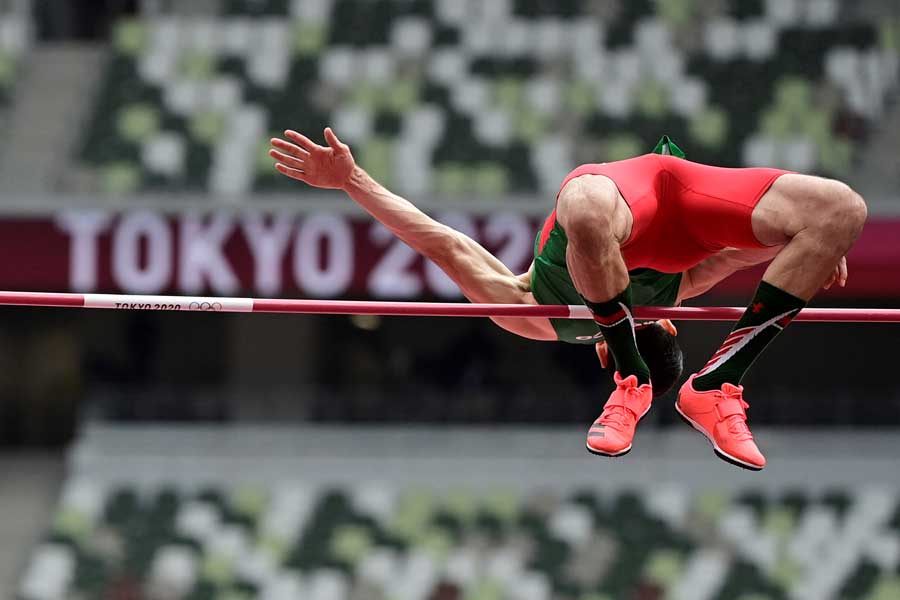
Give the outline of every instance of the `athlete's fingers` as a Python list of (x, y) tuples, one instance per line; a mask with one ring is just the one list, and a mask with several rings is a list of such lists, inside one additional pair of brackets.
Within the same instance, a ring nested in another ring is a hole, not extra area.
[(832, 272), (829, 276), (824, 289), (830, 289), (836, 283), (840, 285), (841, 278), (841, 274), (840, 263), (834, 267)]
[(847, 264), (846, 257), (843, 257), (839, 263), (838, 267), (839, 269), (839, 283), (841, 287), (845, 287), (848, 277), (848, 269)]
[(305, 165), (304, 161), (300, 159), (292, 157), (279, 151), (274, 149), (269, 149), (269, 156), (278, 161), (290, 167), (303, 170)]
[(303, 170), (297, 169), (292, 168), (280, 163), (276, 163), (275, 168), (281, 173), (291, 178), (302, 181), (306, 182), (305, 173)]
[(272, 138), (269, 143), (274, 147), (292, 156), (303, 159), (307, 158), (310, 154), (308, 151), (303, 149), (296, 145), (278, 138)]
[(608, 365), (608, 347), (606, 342), (598, 342), (595, 346), (596, 352), (598, 356), (602, 368), (606, 369)]
[(284, 133), (286, 137), (294, 142), (307, 151), (311, 151), (319, 147), (319, 146), (301, 133), (291, 130), (286, 130)]
[(349, 149), (347, 145), (343, 144), (338, 138), (331, 128), (327, 127), (324, 131), (324, 135), (327, 142), (331, 148), (337, 152), (345, 152)]
[(678, 329), (673, 322), (668, 319), (660, 319), (659, 323), (662, 327), (664, 329), (673, 335), (673, 336), (678, 335)]

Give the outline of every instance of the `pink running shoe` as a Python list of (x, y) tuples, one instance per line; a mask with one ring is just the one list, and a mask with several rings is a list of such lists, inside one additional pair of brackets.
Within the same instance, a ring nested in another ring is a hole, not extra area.
[(747, 425), (745, 409), (749, 406), (742, 398), (743, 387), (725, 383), (720, 390), (700, 391), (695, 390), (692, 385), (694, 373), (682, 387), (675, 405), (677, 410), (687, 423), (705, 435), (712, 445), (716, 454), (724, 461), (749, 470), (759, 471), (765, 467), (766, 459), (759, 450)]
[(623, 380), (617, 371), (613, 376), (617, 387), (606, 403), (603, 412), (591, 427), (587, 436), (586, 447), (589, 452), (598, 455), (610, 457), (623, 456), (631, 450), (636, 424), (650, 408), (653, 396), (651, 384), (637, 385), (637, 376), (631, 375)]

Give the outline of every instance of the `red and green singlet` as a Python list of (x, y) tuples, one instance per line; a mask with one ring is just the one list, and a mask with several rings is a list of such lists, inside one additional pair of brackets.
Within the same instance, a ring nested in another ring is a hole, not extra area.
[[(544, 240), (543, 230), (537, 234), (534, 247), (534, 264), (532, 272), (531, 286), (534, 297), (539, 304), (561, 304), (565, 305), (582, 304), (582, 300), (573, 283), (566, 264), (567, 235), (557, 220)], [(640, 268), (629, 271), (634, 305), (642, 306), (675, 306), (682, 277), (682, 273), (664, 273), (647, 268)], [(550, 319), (560, 341), (571, 343), (589, 344), (602, 340), (602, 334), (594, 321), (589, 319)], [(684, 158), (684, 153), (665, 135), (652, 152), (659, 154), (666, 154)]]

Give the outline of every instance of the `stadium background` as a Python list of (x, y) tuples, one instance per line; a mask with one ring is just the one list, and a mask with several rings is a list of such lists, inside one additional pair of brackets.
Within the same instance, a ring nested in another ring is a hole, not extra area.
[[(611, 462), (587, 456), (581, 444), (611, 385), (589, 348), (521, 341), (482, 321), (4, 309), (0, 318), (0, 596), (21, 599), (426, 599), (719, 600), (900, 598), (900, 391), (895, 375), (898, 331), (894, 326), (797, 324), (762, 357), (748, 378), (751, 422), (771, 465), (759, 475), (740, 472), (715, 460), (704, 441), (676, 420), (671, 397), (656, 401), (628, 458)], [(0, 289), (345, 298), (459, 299), (453, 284), (370, 221), (341, 194), (319, 192), (278, 177), (265, 153), (268, 138), (289, 127), (315, 137), (331, 124), (375, 177), (451, 225), (473, 235), (515, 269), (528, 266), (534, 235), (564, 174), (577, 163), (613, 160), (647, 152), (665, 132), (698, 161), (722, 165), (772, 165), (845, 179), (868, 199), (871, 222), (849, 258), (850, 284), (817, 297), (815, 306), (900, 306), (900, 4), (895, 0), (282, 0), (102, 1), (2, 0), (0, 12)], [(687, 371), (698, 368), (728, 330), (727, 324), (691, 323), (680, 326)], [(754, 270), (732, 277), (697, 304), (744, 304), (760, 273)]]

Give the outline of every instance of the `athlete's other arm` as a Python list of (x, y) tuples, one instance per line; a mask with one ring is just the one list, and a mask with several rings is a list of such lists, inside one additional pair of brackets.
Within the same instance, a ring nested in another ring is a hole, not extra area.
[[(686, 299), (701, 295), (735, 272), (772, 260), (782, 250), (783, 246), (773, 246), (759, 249), (743, 249), (727, 248), (704, 260), (684, 273), (678, 295), (678, 303)], [(823, 287), (828, 290), (835, 282), (842, 287), (846, 285), (848, 274), (846, 258), (842, 258), (839, 262), (831, 276)]]
[[(372, 216), (413, 249), (431, 260), (453, 280), (470, 301), (482, 303), (536, 304), (530, 289), (530, 272), (517, 277), (498, 259), (471, 238), (431, 218), (405, 199), (391, 192), (377, 182), (356, 164), (348, 146), (340, 141), (331, 129), (327, 128), (324, 132), (328, 147), (319, 146), (301, 134), (290, 130), (285, 132), (286, 140), (272, 138), (270, 156), (276, 160), (276, 169), (284, 175), (319, 188), (341, 189)], [(548, 319), (494, 318), (496, 325), (523, 337), (539, 340), (557, 340), (556, 335)]]

